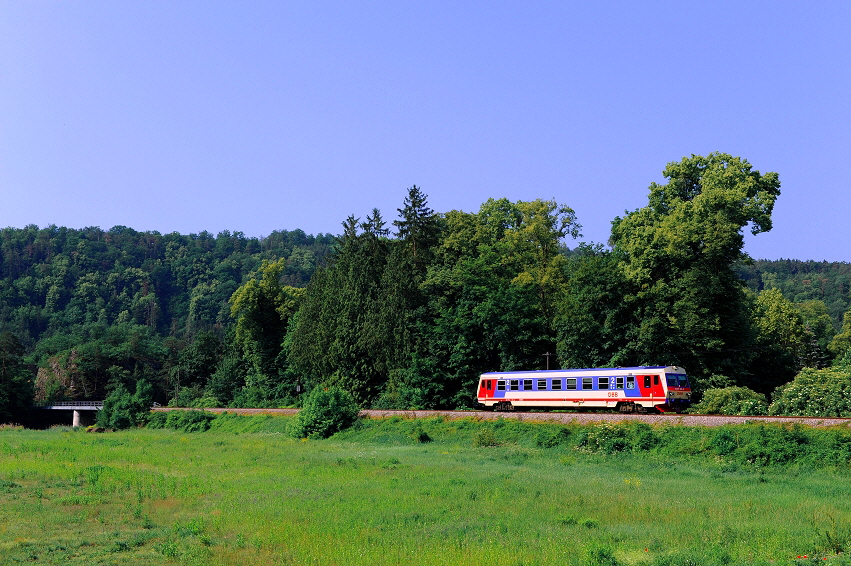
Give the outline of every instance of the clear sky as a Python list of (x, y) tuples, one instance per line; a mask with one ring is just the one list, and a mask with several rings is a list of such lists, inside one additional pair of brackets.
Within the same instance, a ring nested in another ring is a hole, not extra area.
[(746, 249), (753, 257), (851, 261), (851, 183), (851, 1), (585, 2), (409, 1), (393, 2), (36, 1), (0, 1), (0, 226), (122, 226), (163, 232), (238, 231), (256, 237), (280, 228), (336, 233), (349, 213), (363, 218), (376, 206), (390, 222), (412, 183), (422, 187), (435, 211), (476, 210), (487, 198), (554, 199), (577, 210), (585, 241), (606, 242), (613, 217), (646, 204), (648, 184), (659, 181), (666, 162), (719, 150), (748, 159), (757, 171), (778, 171), (782, 185), (772, 232), (747, 239)]

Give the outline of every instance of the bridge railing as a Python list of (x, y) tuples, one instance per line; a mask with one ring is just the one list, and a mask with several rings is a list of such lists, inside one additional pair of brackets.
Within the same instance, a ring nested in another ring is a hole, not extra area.
[(95, 410), (99, 410), (103, 408), (104, 402), (102, 401), (59, 401), (51, 403), (39, 407), (45, 409), (59, 409), (66, 408), (70, 409), (74, 408), (82, 410), (86, 409)]

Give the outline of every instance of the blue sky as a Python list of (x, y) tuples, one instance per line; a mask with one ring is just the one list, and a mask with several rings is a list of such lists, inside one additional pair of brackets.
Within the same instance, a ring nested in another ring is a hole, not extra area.
[(162, 232), (239, 231), (258, 237), (278, 228), (337, 233), (348, 214), (364, 217), (376, 206), (392, 221), (410, 185), (421, 186), (436, 211), (475, 210), (489, 197), (523, 200), (554, 198), (576, 210), (586, 241), (606, 242), (613, 217), (646, 204), (648, 184), (659, 181), (666, 162), (718, 150), (747, 158), (758, 171), (778, 171), (782, 184), (771, 233), (747, 238), (746, 250), (754, 257), (851, 261), (851, 189), (846, 171), (851, 159), (851, 2), (308, 2), (0, 1), (0, 226), (125, 226)]

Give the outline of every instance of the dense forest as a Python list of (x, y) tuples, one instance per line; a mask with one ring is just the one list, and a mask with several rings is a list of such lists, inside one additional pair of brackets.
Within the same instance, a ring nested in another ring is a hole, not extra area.
[(792, 380), (802, 368), (823, 368), (844, 355), (851, 340), (851, 264), (752, 260), (744, 253), (742, 231), (767, 232), (780, 185), (777, 173), (758, 173), (743, 159), (716, 153), (667, 164), (664, 185), (650, 184), (648, 205), (614, 220), (608, 244), (574, 244), (582, 230), (571, 207), (551, 200), (514, 201), (490, 199), (476, 212), (433, 212), (420, 188), (410, 187), (396, 216), (388, 222), (376, 208), (362, 219), (349, 216), (337, 236), (283, 230), (258, 239), (235, 233), (185, 235), (135, 231), (129, 228), (5, 228), (0, 235), (0, 422), (17, 418), (32, 404), (67, 399), (100, 399), (120, 391), (179, 406), (298, 406), (299, 394), (318, 386), (336, 385), (351, 393), (362, 406), (393, 408), (473, 407), (473, 385), (481, 371), (670, 364), (685, 366), (700, 388), (743, 386), (764, 394)]

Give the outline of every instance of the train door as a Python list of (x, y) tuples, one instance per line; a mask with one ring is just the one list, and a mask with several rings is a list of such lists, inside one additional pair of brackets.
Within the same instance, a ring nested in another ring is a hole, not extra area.
[(493, 396), (493, 385), (495, 380), (490, 379), (481, 379), (480, 382), (479, 394), (479, 398), (487, 398)]

